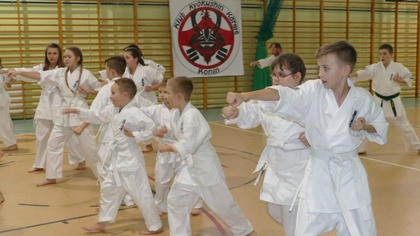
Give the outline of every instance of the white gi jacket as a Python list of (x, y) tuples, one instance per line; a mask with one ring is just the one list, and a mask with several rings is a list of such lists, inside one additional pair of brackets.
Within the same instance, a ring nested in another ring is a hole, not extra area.
[(210, 143), (211, 133), (210, 127), (198, 109), (197, 109), (189, 102), (181, 115), (178, 109), (171, 109), (171, 129), (176, 138), (176, 142), (172, 144), (180, 155), (183, 162), (178, 173), (175, 178), (176, 182), (188, 185), (199, 186), (211, 186), (219, 183), (225, 179), (219, 159), (214, 148)]
[[(392, 80), (397, 73), (402, 79), (407, 82), (407, 86), (411, 87), (413, 79), (411, 72), (404, 66), (400, 63), (394, 62), (392, 60), (386, 69), (381, 61), (377, 63), (368, 66), (363, 70), (357, 71), (358, 77), (351, 80), (355, 82), (367, 80), (372, 80), (372, 87), (373, 91), (381, 95), (386, 97), (394, 95), (400, 92), (401, 90), (400, 84)], [(383, 106), (384, 112), (386, 117), (394, 117), (395, 115), (391, 107), (391, 102), (383, 100), (376, 95), (374, 97), (377, 102)], [(395, 105), (396, 115), (398, 116), (402, 114), (403, 105), (400, 96), (393, 98), (392, 100)]]
[[(366, 172), (357, 154), (357, 148), (365, 137), (374, 142), (381, 144), (386, 143), (388, 124), (379, 105), (373, 100), (371, 95), (365, 89), (356, 87), (348, 80), (348, 84), (351, 88), (347, 96), (339, 108), (332, 90), (324, 88), (320, 79), (308, 81), (294, 89), (280, 86), (269, 87), (278, 90), (280, 97), (276, 107), (269, 109), (281, 116), (298, 121), (305, 124), (305, 134), (311, 146), (311, 156), (307, 165), (300, 195), (307, 203), (309, 212), (328, 213), (338, 213), (342, 210), (337, 202), (336, 195), (337, 191), (341, 196), (348, 210), (360, 208), (364, 219), (370, 219), (369, 211), (371, 202), (371, 197)], [(364, 117), (368, 123), (374, 126), (378, 133), (369, 133), (365, 131), (352, 131), (349, 126), (350, 122), (359, 117)]]
[(151, 86), (162, 81), (163, 77), (157, 70), (149, 66), (143, 66), (140, 64), (138, 64), (134, 74), (130, 74), (130, 71), (127, 67), (122, 77), (134, 79), (133, 80), (137, 87), (137, 93), (141, 95), (143, 97), (151, 101), (155, 104), (157, 103), (157, 99), (156, 92), (154, 91), (146, 92), (145, 89), (146, 86)]
[[(109, 123), (112, 132), (113, 141), (111, 145), (109, 145), (108, 155), (104, 158), (101, 157), (102, 161), (102, 165), (115, 171), (124, 171), (128, 172), (137, 171), (140, 167), (145, 165), (142, 153), (138, 146), (136, 139), (124, 135), (124, 127), (126, 127), (133, 131), (138, 131), (138, 137), (142, 137), (145, 140), (152, 138), (152, 133), (155, 128), (154, 122), (138, 109), (128, 104), (121, 111), (112, 105), (109, 105), (99, 110), (93, 110), (81, 109), (80, 111), (79, 118), (86, 122), (93, 123)], [(100, 168), (100, 173), (103, 173), (104, 169)]]
[[(56, 106), (60, 106), (60, 98), (58, 93), (58, 89), (54, 84), (49, 83), (45, 82), (38, 82), (41, 88), (41, 93), (38, 105), (36, 109), (34, 119), (54, 120), (52, 115), (55, 115), (53, 104), (56, 104)], [(36, 71), (38, 72), (43, 71), (44, 64), (40, 64), (30, 68), (32, 69), (26, 68), (13, 68), (17, 71)], [(36, 82), (38, 81), (27, 78), (18, 75), (15, 79), (30, 82)], [(58, 66), (54, 67), (58, 69)]]
[[(5, 88), (6, 88), (6, 83), (10, 82), (10, 80), (7, 75), (8, 74), (0, 74), (0, 110), (4, 110), (5, 109), (5, 105), (11, 102), (11, 99)], [(9, 112), (8, 110), (7, 112)]]
[(41, 84), (46, 83), (52, 84), (58, 88), (61, 99), (60, 103), (53, 104), (53, 121), (55, 125), (67, 127), (74, 127), (83, 123), (75, 114), (66, 115), (62, 114), (62, 108), (68, 107), (77, 108), (89, 108), (85, 99), (87, 95), (78, 93), (77, 90), (79, 86), (87, 90), (98, 90), (102, 87), (100, 83), (89, 70), (83, 69), (79, 82), (79, 75), (81, 71), (81, 67), (79, 65), (72, 73), (67, 71), (67, 82), (65, 76), (67, 68), (61, 68), (45, 71), (40, 71), (41, 78), (40, 82)]
[(152, 60), (145, 59), (143, 58), (144, 61), (146, 65), (147, 65), (155, 69), (163, 76), (166, 70), (163, 66), (157, 63)]
[[(108, 83), (101, 88), (98, 92), (90, 107), (90, 110), (98, 110), (102, 109), (107, 106), (112, 105), (112, 103), (110, 99), (111, 93), (111, 88), (115, 81), (121, 78), (118, 77), (113, 79)], [(102, 123), (99, 129), (98, 134), (98, 143), (104, 143), (113, 142), (114, 138), (112, 133), (112, 129), (109, 128), (109, 123)]]
[(239, 116), (231, 120), (226, 120), (226, 124), (236, 124), (243, 129), (250, 129), (261, 125), (267, 138), (267, 145), (261, 155), (254, 173), (261, 170), (262, 168), (266, 169), (263, 185), (260, 194), (260, 199), (266, 201), (277, 204), (286, 205), (291, 205), (296, 192), (303, 177), (305, 168), (310, 155), (309, 148), (304, 145), (299, 139), (299, 135), (304, 132), (304, 127), (292, 121), (284, 119), (275, 114), (268, 112), (264, 112), (261, 108), (261, 102), (255, 101), (250, 101), (239, 106)]
[[(171, 113), (169, 109), (163, 104), (159, 104), (157, 105), (153, 105), (145, 107), (140, 107), (140, 109), (145, 115), (153, 120), (158, 127), (167, 127), (167, 133), (162, 137), (157, 139), (158, 143), (169, 144), (175, 143), (176, 139), (171, 130), (170, 123), (170, 119)], [(156, 160), (161, 162), (162, 164), (167, 163), (174, 163), (175, 161), (179, 161), (179, 157), (178, 153), (172, 152), (158, 152), (159, 158)]]
[(262, 68), (269, 67), (270, 67), (272, 63), (276, 57), (275, 55), (272, 55), (268, 57), (263, 59), (258, 60), (258, 61), (260, 64), (258, 67), (262, 69)]
[[(152, 60), (148, 60), (143, 58), (144, 61), (146, 65), (151, 67), (156, 70), (163, 76), (166, 71), (166, 68), (161, 65), (157, 63)], [(100, 73), (101, 80), (105, 80), (109, 79), (106, 74), (106, 70), (102, 70), (98, 72)]]

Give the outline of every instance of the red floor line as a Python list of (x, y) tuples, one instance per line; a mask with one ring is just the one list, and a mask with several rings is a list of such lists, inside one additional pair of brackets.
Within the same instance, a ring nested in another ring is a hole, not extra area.
[(228, 234), (223, 227), (211, 213), (204, 208), (201, 209), (204, 214), (206, 214), (206, 215), (213, 223), (221, 234), (223, 236), (228, 236)]
[[(221, 234), (223, 236), (228, 236), (228, 234), (223, 227), (211, 213), (204, 208), (201, 209), (201, 210), (210, 220), (215, 226)], [(155, 181), (155, 179), (149, 175), (148, 174), (148, 178), (153, 181)]]

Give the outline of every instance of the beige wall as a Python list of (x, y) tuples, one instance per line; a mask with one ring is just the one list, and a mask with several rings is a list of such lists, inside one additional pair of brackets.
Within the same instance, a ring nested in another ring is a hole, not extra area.
[[(37, 1), (0, 1), (0, 52), (5, 67), (30, 67), (43, 62), (43, 52), (46, 44), (53, 42), (59, 43), (64, 47), (72, 45), (78, 46), (84, 51), (85, 63), (84, 67), (94, 72), (102, 68), (102, 61), (111, 55), (120, 54), (123, 47), (134, 42), (138, 43), (147, 59), (152, 59), (166, 67), (167, 71), (166, 76), (171, 76), (172, 70), (171, 47), (168, 0), (154, 1), (137, 1), (138, 7), (133, 10), (133, 1), (99, 1), (87, 0), (59, 1), (41, 0)], [(307, 79), (317, 78), (317, 66), (314, 57), (317, 48), (324, 43), (347, 38), (358, 49), (359, 57), (356, 69), (362, 69), (365, 65), (378, 61), (377, 49), (382, 42), (394, 45), (396, 61), (402, 62), (412, 71), (417, 81), (419, 56), (417, 42), (419, 37), (418, 22), (418, 3), (390, 3), (383, 0), (292, 0), (284, 2), (274, 33), (274, 38), (268, 42), (279, 41), (287, 52), (295, 52), (302, 56), (308, 68)], [(194, 79), (195, 87), (193, 102), (196, 106), (206, 108), (223, 106), (226, 92), (234, 90), (243, 91), (252, 89), (253, 71), (248, 62), (254, 60), (256, 39), (263, 16), (265, 0), (242, 0), (243, 50), (245, 75), (236, 77), (202, 78)], [(17, 84), (10, 90), (13, 100), (11, 112), (15, 118), (27, 118), (32, 117), (39, 95), (38, 84)], [(416, 82), (412, 88), (404, 89), (402, 93), (404, 97), (418, 97), (418, 87)], [(369, 83), (364, 82), (357, 85), (369, 88)]]

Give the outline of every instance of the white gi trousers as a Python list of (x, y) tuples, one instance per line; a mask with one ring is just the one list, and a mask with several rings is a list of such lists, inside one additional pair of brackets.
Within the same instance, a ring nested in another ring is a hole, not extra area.
[[(64, 146), (73, 135), (73, 127), (67, 127), (55, 125), (54, 126), (49, 137), (47, 146), (46, 173), (46, 179), (56, 179), (62, 177), (62, 163)], [(87, 126), (81, 134), (77, 136), (80, 145), (79, 149), (80, 148), (94, 175), (97, 179), (97, 165), (96, 144), (93, 129), (91, 126)]]
[(406, 113), (404, 109), (403, 109), (401, 115), (396, 117), (386, 117), (386, 120), (396, 126), (400, 132), (403, 139), (404, 145), (406, 150), (409, 151), (416, 151), (420, 149), (420, 145), (419, 140), (415, 132), (406, 115)]
[(176, 162), (170, 163), (161, 163), (161, 161), (157, 156), (156, 160), (155, 169), (155, 189), (156, 193), (155, 194), (154, 201), (159, 211), (163, 212), (167, 212), (167, 197), (169, 193), (171, 181), (171, 179), (176, 175), (174, 165), (176, 165)]
[[(155, 194), (154, 201), (159, 211), (167, 213), (167, 199), (170, 189), (171, 179), (175, 176), (177, 167), (181, 164), (177, 162), (167, 163), (162, 163), (158, 156), (156, 161), (155, 170)], [(195, 204), (194, 208), (202, 208), (204, 204), (201, 198)]]
[(234, 236), (244, 236), (252, 232), (253, 228), (248, 220), (247, 220), (239, 206), (233, 199), (225, 182), (220, 183), (212, 186), (197, 186), (187, 185), (175, 182), (170, 191), (168, 197), (168, 205), (169, 227), (171, 236), (191, 236), (190, 213), (199, 198), (203, 199), (204, 203), (225, 223), (232, 232)]
[(294, 236), (296, 225), (297, 212), (296, 207), (290, 212), (289, 210), (291, 206), (292, 205), (283, 205), (267, 202), (267, 206), (268, 214), (277, 222), (283, 226), (284, 230), (283, 229), (284, 235), (285, 236)]
[[(405, 150), (410, 151), (416, 151), (420, 149), (420, 143), (417, 135), (413, 127), (409, 121), (406, 115), (405, 109), (401, 109), (401, 114), (398, 115), (400, 116), (390, 116), (386, 117), (386, 120), (390, 123), (394, 124), (398, 129), (400, 132), (404, 144)], [(358, 148), (358, 152), (366, 152), (367, 148), (367, 144), (368, 140), (364, 139), (361, 144)]]
[[(348, 229), (342, 213), (310, 213), (308, 210), (307, 201), (302, 198), (299, 201), (297, 223), (298, 227), (296, 228), (295, 235), (298, 236), (308, 236), (321, 235), (335, 229), (338, 236), (351, 236), (351, 235)], [(349, 211), (354, 221), (362, 236), (376, 236), (377, 234), (376, 226), (374, 218), (364, 221), (362, 219), (360, 209), (355, 209)]]
[[(46, 169), (46, 164), (47, 146), (50, 133), (54, 125), (52, 120), (42, 119), (36, 119), (35, 129), (36, 137), (36, 156), (33, 165), (34, 168), (41, 168)], [(85, 160), (80, 148), (78, 146), (78, 139), (74, 133), (67, 143), (68, 153), (68, 160), (71, 165), (82, 162)]]
[[(0, 134), (4, 147), (8, 147), (17, 143), (16, 140), (13, 130), (13, 125), (12, 121), (10, 117), (10, 102), (6, 100), (7, 101), (0, 101), (0, 123), (1, 121), (0, 128)], [(0, 96), (2, 99), (6, 96), (1, 96), (1, 93)]]
[[(149, 231), (155, 231), (160, 229), (162, 225), (156, 206), (153, 201), (153, 196), (145, 169), (142, 165), (141, 169), (132, 172), (122, 171), (115, 172), (110, 169), (108, 169), (101, 182), (100, 205), (98, 222), (114, 222), (117, 213), (121, 202), (127, 192), (131, 196), (144, 218), (146, 226)], [(117, 174), (122, 186), (118, 186), (115, 178), (116, 173)]]

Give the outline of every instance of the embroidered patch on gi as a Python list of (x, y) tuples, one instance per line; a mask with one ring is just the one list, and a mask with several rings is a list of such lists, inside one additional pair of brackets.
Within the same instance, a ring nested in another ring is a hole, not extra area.
[(120, 131), (122, 131), (124, 127), (126, 120), (125, 118), (122, 122), (121, 126), (119, 128)]

